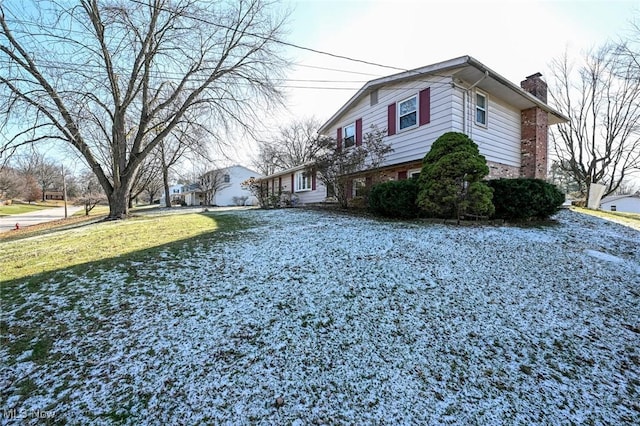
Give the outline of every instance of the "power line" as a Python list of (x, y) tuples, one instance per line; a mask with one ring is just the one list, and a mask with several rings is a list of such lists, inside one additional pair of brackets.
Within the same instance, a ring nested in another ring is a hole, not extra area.
[[(320, 50), (277, 39), (275, 38), (249, 32), (245, 32), (243, 33), (266, 41), (272, 41), (276, 43), (291, 47), (298, 49), (307, 51), (336, 58), (378, 67), (396, 70), (397, 71), (409, 71), (406, 69), (382, 64), (350, 57)], [(194, 16), (190, 16), (193, 20), (208, 24), (216, 27), (234, 31), (237, 29), (223, 24), (212, 22), (206, 19)], [(146, 4), (139, 0), (130, 0), (131, 2), (146, 5)], [(159, 9), (168, 12), (173, 12), (173, 11), (164, 7), (160, 7)]]
[[(378, 63), (361, 59), (351, 57), (308, 47), (271, 37), (249, 32), (245, 32), (247, 35), (267, 41), (271, 41), (275, 43), (318, 54), (332, 57), (358, 63), (400, 71), (406, 71), (408, 69)], [(379, 77), (379, 74), (374, 74), (323, 67), (300, 64), (296, 64), (296, 66), (334, 71), (368, 76)], [(229, 30), (234, 30), (234, 28), (223, 24), (212, 22), (209, 20), (195, 16), (190, 16), (191, 19), (217, 27)], [(26, 25), (41, 25), (37, 22), (29, 21), (13, 17), (7, 20)], [(85, 32), (68, 28), (64, 31), (85, 35)], [(129, 0), (133, 3), (143, 5), (147, 5), (139, 0)], [(171, 10), (161, 6), (160, 9), (167, 12), (172, 12)]]

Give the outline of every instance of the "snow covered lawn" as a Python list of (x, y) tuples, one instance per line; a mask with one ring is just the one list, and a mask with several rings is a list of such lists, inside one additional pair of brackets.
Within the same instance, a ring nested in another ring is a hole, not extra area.
[[(298, 210), (252, 211), (233, 212), (259, 224), (224, 241), (186, 245), (180, 253), (166, 251), (144, 263), (125, 262), (110, 270), (96, 269), (20, 289), (25, 300), (2, 300), (2, 346), (0, 350), (0, 410), (11, 410), (36, 424), (36, 415), (51, 414), (54, 420), (76, 424), (294, 424), (476, 424), (480, 425), (587, 424), (640, 424), (640, 232), (593, 217), (567, 211), (559, 212), (556, 225), (530, 228), (484, 226), (472, 227), (379, 221), (324, 212)], [(19, 330), (37, 328), (39, 339), (21, 344)]]

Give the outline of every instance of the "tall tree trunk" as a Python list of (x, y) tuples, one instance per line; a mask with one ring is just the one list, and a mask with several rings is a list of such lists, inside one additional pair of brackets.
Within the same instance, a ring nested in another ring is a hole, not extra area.
[(163, 181), (165, 193), (165, 206), (169, 208), (171, 207), (171, 197), (168, 179), (168, 169), (165, 167), (163, 167)]
[(128, 195), (129, 191), (127, 187), (129, 185), (123, 185), (119, 187), (114, 189), (108, 196), (109, 205), (110, 211), (108, 218), (109, 220), (123, 219), (127, 217), (129, 211), (128, 206)]

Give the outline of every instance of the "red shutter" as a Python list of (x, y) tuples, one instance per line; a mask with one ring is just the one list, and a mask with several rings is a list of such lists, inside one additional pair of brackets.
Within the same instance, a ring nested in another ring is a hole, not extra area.
[(371, 176), (367, 176), (369, 177), (366, 177), (365, 184), (367, 188), (370, 188), (372, 186), (373, 182), (373, 180)]
[(295, 192), (295, 188), (294, 184), (295, 182), (294, 173), (292, 173), (291, 176), (291, 193), (293, 194)]
[(430, 88), (422, 90), (419, 94), (419, 125), (421, 126), (430, 123)]
[(362, 145), (362, 119), (360, 118), (356, 120), (355, 125), (355, 139), (356, 137), (355, 145), (358, 146)]
[(312, 171), (312, 190), (316, 190), (316, 185), (317, 183), (316, 178), (316, 170)]
[(346, 183), (345, 187), (346, 197), (348, 199), (352, 199), (353, 197), (353, 180), (349, 179)]
[(337, 131), (337, 150), (341, 150), (342, 148), (342, 128), (338, 128)]
[(389, 136), (397, 134), (396, 133), (396, 104), (394, 103), (389, 105), (388, 106), (388, 126), (387, 133)]
[(278, 188), (279, 188), (278, 192), (281, 193), (282, 191), (282, 179), (281, 175), (278, 179)]
[(406, 180), (408, 175), (407, 171), (402, 171), (398, 172), (398, 180)]

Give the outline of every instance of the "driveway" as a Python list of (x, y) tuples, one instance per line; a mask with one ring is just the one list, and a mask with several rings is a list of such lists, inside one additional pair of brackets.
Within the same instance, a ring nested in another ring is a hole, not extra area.
[[(54, 208), (25, 213), (21, 214), (4, 216), (0, 217), (0, 232), (6, 232), (16, 228), (16, 222), (21, 228), (41, 223), (63, 219), (65, 216), (65, 210), (63, 206)], [(68, 206), (67, 209), (68, 216), (72, 215), (76, 212), (84, 208), (81, 206)]]

